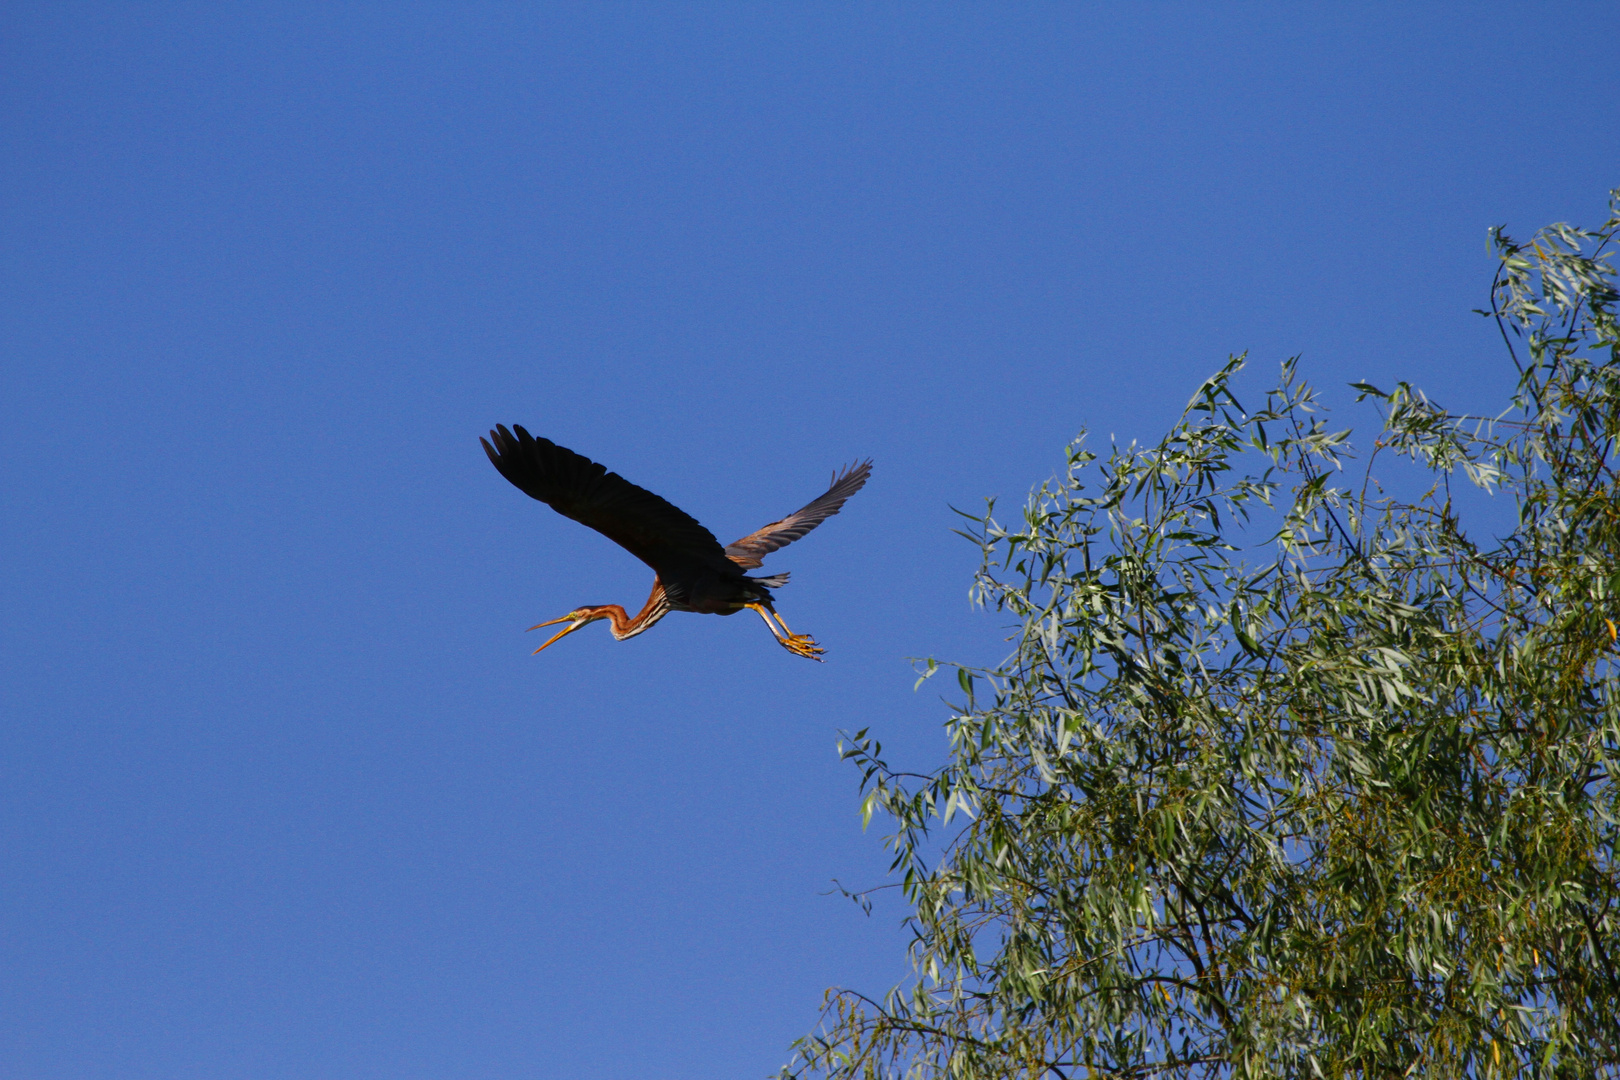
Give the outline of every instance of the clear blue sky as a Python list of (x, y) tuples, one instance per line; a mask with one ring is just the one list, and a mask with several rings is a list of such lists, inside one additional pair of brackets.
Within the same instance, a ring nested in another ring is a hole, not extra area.
[[(0, 1076), (8, 1080), (752, 1077), (774, 1071), (834, 983), (880, 993), (905, 973), (895, 904), (867, 918), (827, 887), (883, 880), (879, 832), (860, 833), (854, 772), (835, 759), (836, 730), (872, 726), (918, 765), (941, 758), (943, 707), (913, 683), (907, 656), (997, 660), (999, 623), (965, 601), (974, 558), (948, 508), (1021, 495), (1053, 471), (1076, 431), (1154, 438), (1228, 352), (1252, 350), (1255, 387), (1290, 353), (1341, 403), (1347, 380), (1409, 378), (1455, 406), (1495, 407), (1508, 374), (1485, 323), (1486, 226), (1598, 221), (1620, 174), (1620, 8), (1613, 4), (1151, 5), (11, 4), (0, 13), (0, 709)], [(774, 647), (757, 619), (679, 615), (623, 645), (595, 626), (535, 659), (523, 628), (585, 602), (641, 603), (651, 574), (619, 548), (519, 494), (491, 469), (475, 439), (496, 422), (520, 422), (672, 499), (729, 541), (816, 495), (834, 467), (870, 454), (875, 478), (838, 518), (765, 564), (795, 574), (780, 609), (829, 648), (820, 666)]]

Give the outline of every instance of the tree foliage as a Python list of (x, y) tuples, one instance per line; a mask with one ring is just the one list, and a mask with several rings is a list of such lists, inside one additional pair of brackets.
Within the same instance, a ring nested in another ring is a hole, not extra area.
[(1016, 524), (1002, 524), (993, 506), (967, 530), (984, 551), (975, 597), (1016, 620), (1015, 651), (996, 669), (954, 668), (962, 696), (948, 722), (950, 760), (931, 775), (897, 772), (867, 731), (848, 737), (843, 752), (863, 770), (864, 811), (893, 821), (894, 868), (909, 907), (915, 977), (880, 1000), (839, 990), (784, 1076), (852, 1078), (1620, 1076), (1620, 683), (1620, 492), (1613, 447), (1620, 432), (1620, 343), (1609, 241), (1620, 231), (1620, 191), (1598, 231), (1555, 224), (1524, 245), (1493, 229), (1498, 266), (1489, 307), (1519, 378), (1508, 410), (1496, 418), (1452, 414), (1409, 385), (1355, 388), (1382, 411), (1383, 427), (1359, 463), (1292, 360), (1256, 409), (1239, 404), (1236, 357), (1200, 388), (1178, 425), (1156, 447), (1115, 447), (1102, 462), (1080, 440), (1069, 449), (1067, 471), (1034, 492)]

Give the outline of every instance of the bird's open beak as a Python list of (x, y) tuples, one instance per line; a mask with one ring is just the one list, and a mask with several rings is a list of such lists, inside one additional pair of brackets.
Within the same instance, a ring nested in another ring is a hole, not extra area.
[(570, 613), (570, 614), (529, 627), (529, 631), (556, 624), (566, 622), (571, 624), (555, 634), (534, 651), (531, 655), (536, 655), (557, 641), (585, 625), (591, 620), (585, 618), (577, 617)]

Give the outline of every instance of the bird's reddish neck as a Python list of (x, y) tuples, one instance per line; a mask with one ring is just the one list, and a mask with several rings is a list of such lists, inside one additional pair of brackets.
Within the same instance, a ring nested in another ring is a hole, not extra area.
[(643, 632), (651, 627), (670, 610), (667, 597), (661, 583), (655, 581), (652, 591), (640, 612), (631, 618), (622, 606), (614, 604), (602, 605), (595, 609), (599, 616), (610, 620), (611, 633), (616, 640), (623, 640)]

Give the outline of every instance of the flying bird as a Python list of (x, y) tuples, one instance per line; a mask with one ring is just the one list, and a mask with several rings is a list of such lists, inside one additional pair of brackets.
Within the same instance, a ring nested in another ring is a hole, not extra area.
[(800, 538), (840, 510), (846, 500), (862, 488), (871, 473), (870, 459), (836, 473), (827, 491), (797, 511), (723, 547), (707, 528), (672, 504), (577, 453), (530, 434), (520, 425), (500, 425), (481, 441), (495, 468), (516, 487), (562, 514), (603, 534), (649, 565), (657, 573), (649, 597), (639, 613), (632, 617), (618, 604), (583, 606), (529, 629), (568, 624), (535, 650), (536, 654), (567, 635), (597, 620), (608, 619), (614, 639), (624, 640), (644, 632), (671, 611), (730, 615), (745, 609), (760, 613), (778, 643), (793, 654), (819, 661), (824, 650), (808, 635), (793, 633), (775, 610), (772, 591), (787, 584), (788, 573), (750, 578), (743, 571), (761, 566), (764, 556)]

